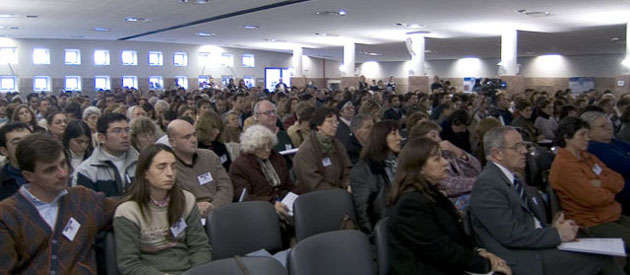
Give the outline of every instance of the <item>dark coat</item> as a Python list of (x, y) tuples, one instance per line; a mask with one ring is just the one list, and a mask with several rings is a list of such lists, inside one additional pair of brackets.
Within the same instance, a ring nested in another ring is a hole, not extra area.
[(380, 219), (387, 216), (387, 198), (391, 184), (385, 171), (385, 165), (369, 161), (360, 160), (351, 171), (350, 180), (359, 227), (366, 233), (371, 233), (374, 226)]
[(8, 171), (8, 165), (10, 164), (5, 164), (0, 171), (0, 201), (1, 201), (11, 196), (17, 192), (19, 190), (20, 186), (15, 178), (10, 175)]
[(477, 273), (486, 273), (490, 271), (490, 264), (488, 260), (475, 253), (473, 240), (465, 234), (463, 227), (462, 220), (451, 202), (432, 186), (430, 192), (436, 202), (432, 202), (419, 192), (409, 192), (402, 195), (391, 210), (387, 229), (389, 241), (390, 257), (393, 274), (399, 275), (414, 274), (462, 274), (466, 271)]
[(356, 164), (359, 159), (362, 148), (362, 146), (355, 136), (352, 132), (349, 126), (343, 121), (339, 120), (338, 128), (335, 136), (345, 147), (351, 162), (353, 165)]
[[(315, 135), (313, 130), (308, 138), (301, 144), (298, 151), (293, 160), (295, 174), (300, 187), (307, 191), (312, 191), (333, 188), (346, 188), (349, 184), (349, 177), (352, 166), (345, 147), (340, 141), (334, 138), (333, 141), (335, 152), (331, 154), (325, 154), (322, 150), (321, 146)], [(331, 164), (324, 167), (323, 162), (327, 157)]]

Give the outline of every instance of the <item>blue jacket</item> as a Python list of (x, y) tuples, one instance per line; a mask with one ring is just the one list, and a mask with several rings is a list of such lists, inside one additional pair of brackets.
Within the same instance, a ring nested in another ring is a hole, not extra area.
[(622, 205), (624, 209), (623, 213), (629, 213), (630, 207), (630, 144), (624, 141), (616, 139), (612, 139), (610, 143), (606, 143), (594, 141), (590, 141), (588, 147), (588, 151), (596, 156), (609, 168), (623, 176), (625, 183), (624, 189), (617, 195), (617, 199)]

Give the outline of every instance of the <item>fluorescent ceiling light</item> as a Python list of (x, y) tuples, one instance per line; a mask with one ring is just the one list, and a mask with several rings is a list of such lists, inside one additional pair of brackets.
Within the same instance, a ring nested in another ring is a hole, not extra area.
[(0, 14), (0, 18), (13, 18), (18, 17), (14, 14)]
[(197, 36), (204, 37), (212, 37), (217, 35), (214, 33), (199, 32), (198, 31)]
[(106, 32), (110, 31), (110, 28), (104, 27), (94, 27), (94, 31), (102, 32)]
[(328, 33), (315, 33), (315, 35), (326, 37), (336, 37), (340, 36), (338, 34)]
[(340, 11), (319, 11), (315, 13), (316, 15), (323, 16), (343, 16), (347, 15), (347, 12), (343, 10), (338, 10)]
[(255, 29), (257, 29), (261, 27), (257, 25), (252, 25), (248, 24), (246, 25), (242, 25), (241, 28), (250, 30)]
[(146, 18), (136, 17), (127, 17), (126, 16), (125, 21), (130, 22), (141, 22), (148, 21), (150, 20)]

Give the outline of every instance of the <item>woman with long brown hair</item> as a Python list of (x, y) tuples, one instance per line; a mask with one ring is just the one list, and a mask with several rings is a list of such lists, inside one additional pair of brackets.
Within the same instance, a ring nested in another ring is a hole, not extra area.
[(465, 234), (462, 223), (462, 217), (451, 202), (436, 186), (439, 182), (447, 177), (447, 170), (448, 162), (442, 156), (439, 144), (429, 138), (423, 137), (410, 140), (405, 146), (399, 155), (398, 164), (394, 181), (389, 197), (389, 203), (392, 207), (387, 228), (389, 241), (390, 256), (393, 274), (461, 274), (465, 272), (484, 273), (495, 271), (511, 275), (511, 271), (504, 260), (482, 249), (475, 253), (473, 240)]
[(114, 231), (116, 242), (118, 267), (121, 274), (182, 273), (191, 268), (210, 261), (211, 257), (207, 236), (200, 222), (201, 218), (196, 203), (194, 195), (181, 189), (175, 180), (176, 172), (176, 164), (175, 155), (171, 148), (162, 144), (153, 144), (144, 149), (139, 156), (134, 181), (128, 194), (121, 204), (117, 207), (114, 218)]

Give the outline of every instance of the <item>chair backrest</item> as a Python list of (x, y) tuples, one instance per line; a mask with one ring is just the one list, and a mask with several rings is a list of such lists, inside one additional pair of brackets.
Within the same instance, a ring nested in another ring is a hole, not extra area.
[(288, 263), (289, 274), (294, 275), (346, 275), (350, 274), (375, 275), (376, 273), (373, 262), (369, 239), (365, 234), (357, 230), (343, 230), (318, 234), (305, 239), (300, 242), (291, 250)]
[(386, 217), (377, 222), (374, 228), (374, 240), (376, 248), (377, 261), (378, 275), (389, 275), (391, 267), (389, 259), (389, 244), (387, 234), (387, 225), (389, 217)]
[(561, 210), (560, 204), (557, 195), (550, 185), (547, 188), (547, 193), (549, 201), (549, 208), (550, 214), (548, 218), (550, 221), (555, 217), (556, 213), (560, 212)]
[(106, 267), (105, 267), (107, 275), (117, 275), (119, 274), (118, 270), (116, 250), (115, 239), (113, 231), (107, 231), (105, 237), (105, 261)]
[[(240, 259), (244, 267), (241, 267), (235, 258), (229, 258), (217, 260), (198, 266), (187, 271), (184, 275), (241, 275), (245, 274), (256, 275), (287, 275), (287, 270), (278, 261), (271, 257), (241, 257)], [(249, 273), (245, 273), (242, 269), (246, 268)]]
[(278, 217), (273, 206), (269, 202), (263, 201), (249, 201), (245, 202), (233, 203), (219, 208), (210, 213), (205, 226), (206, 230), (212, 250), (213, 259), (219, 259), (242, 255), (258, 250), (263, 249), (270, 251), (278, 250), (282, 248), (281, 236)]
[(529, 186), (535, 187), (542, 191), (545, 190), (548, 185), (548, 174), (550, 169), (555, 155), (552, 151), (545, 149), (539, 148), (527, 154), (526, 163), (526, 181)]
[(298, 242), (303, 239), (316, 234), (331, 231), (340, 230), (344, 216), (348, 216), (356, 224), (357, 220), (353, 200), (351, 195), (345, 189), (331, 189), (316, 191), (300, 195), (295, 201), (293, 207), (295, 226), (296, 238)]

